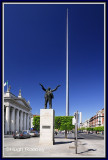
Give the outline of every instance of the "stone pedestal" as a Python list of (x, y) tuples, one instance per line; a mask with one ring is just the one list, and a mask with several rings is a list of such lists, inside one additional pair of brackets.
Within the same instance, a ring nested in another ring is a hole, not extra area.
[(53, 145), (54, 143), (54, 127), (55, 115), (55, 111), (52, 109), (40, 109), (40, 137), (39, 144), (46, 145)]

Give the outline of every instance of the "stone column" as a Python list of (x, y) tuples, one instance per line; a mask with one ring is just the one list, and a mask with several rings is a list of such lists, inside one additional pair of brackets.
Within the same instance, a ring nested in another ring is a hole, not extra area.
[(10, 124), (10, 106), (6, 106), (6, 119), (5, 124), (6, 122), (5, 127), (5, 134), (9, 134), (10, 129), (9, 125), (10, 126), (9, 122)]
[(20, 116), (20, 131), (24, 130), (23, 129), (23, 111), (21, 111)]
[(24, 113), (24, 130), (26, 130), (26, 113)]
[(11, 131), (14, 132), (15, 130), (15, 108), (12, 108), (11, 117)]
[(24, 111), (23, 113), (23, 131), (24, 129)]
[(28, 114), (26, 112), (26, 131), (27, 129), (27, 116)]
[(27, 130), (29, 130), (29, 113), (27, 116)]
[(22, 131), (24, 128), (24, 121), (23, 114), (23, 110), (22, 112)]
[(6, 125), (5, 127), (6, 123), (6, 107), (4, 105), (4, 135), (5, 133)]
[(29, 127), (31, 130), (31, 116), (29, 116)]
[(16, 115), (16, 131), (20, 132), (19, 131), (19, 110), (17, 108)]

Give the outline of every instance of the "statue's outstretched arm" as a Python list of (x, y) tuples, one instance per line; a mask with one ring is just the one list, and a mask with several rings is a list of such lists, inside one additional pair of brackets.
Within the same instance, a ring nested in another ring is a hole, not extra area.
[(43, 90), (46, 91), (46, 90), (43, 86), (43, 85), (39, 83)]
[(52, 92), (57, 90), (59, 86), (60, 87), (62, 85), (58, 85), (55, 89), (51, 90)]

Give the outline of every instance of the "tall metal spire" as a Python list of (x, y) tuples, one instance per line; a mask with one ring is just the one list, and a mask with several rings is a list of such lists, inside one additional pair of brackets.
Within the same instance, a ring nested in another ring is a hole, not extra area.
[(69, 116), (69, 77), (68, 64), (68, 7), (67, 9), (67, 14), (66, 27), (66, 116)]

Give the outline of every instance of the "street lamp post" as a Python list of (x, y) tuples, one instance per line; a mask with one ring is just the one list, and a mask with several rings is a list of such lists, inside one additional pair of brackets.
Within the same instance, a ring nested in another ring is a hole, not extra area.
[(75, 114), (75, 121), (76, 119), (75, 124), (75, 152), (77, 155), (77, 135), (78, 123), (78, 110)]

